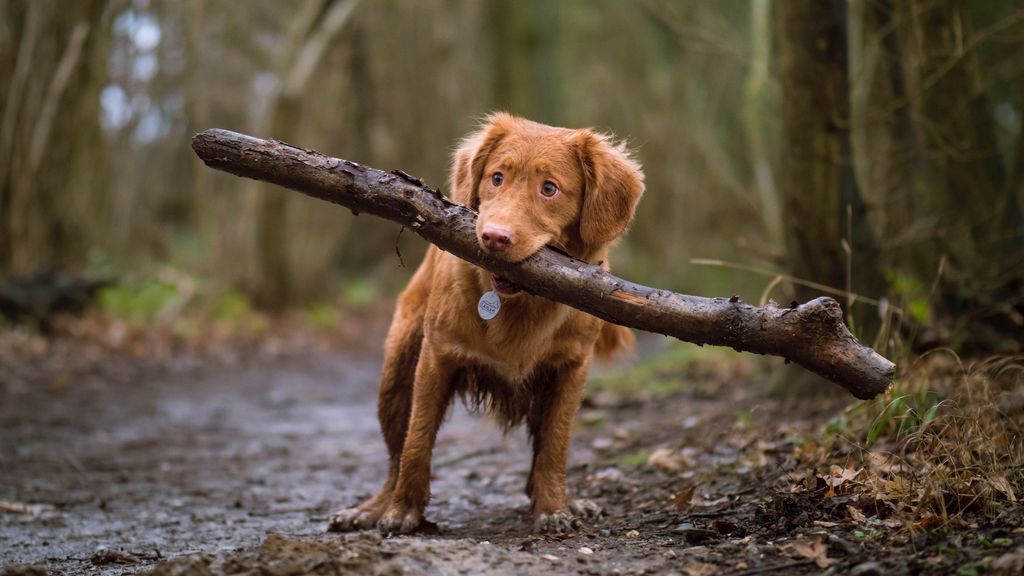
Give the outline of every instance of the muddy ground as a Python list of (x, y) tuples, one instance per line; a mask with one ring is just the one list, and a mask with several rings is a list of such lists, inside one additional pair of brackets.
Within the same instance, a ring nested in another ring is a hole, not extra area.
[(337, 507), (355, 504), (375, 491), (385, 472), (384, 446), (378, 432), (374, 404), (380, 357), (372, 346), (362, 351), (289, 354), (235, 361), (154, 362), (113, 358), (82, 370), (48, 370), (36, 360), (7, 366), (0, 375), (0, 563), (5, 573), (123, 574), (128, 573), (342, 574), (347, 573), (416, 574), (665, 574), (853, 573), (878, 574), (1004, 572), (1024, 567), (1020, 509), (1001, 510), (952, 531), (912, 530), (852, 495), (825, 496), (799, 455), (846, 402), (845, 398), (783, 404), (768, 397), (760, 364), (735, 363), (685, 375), (693, 384), (661, 396), (593, 394), (581, 413), (571, 455), (569, 489), (602, 505), (606, 514), (569, 539), (531, 535), (524, 485), (530, 461), (523, 432), (503, 436), (489, 420), (456, 407), (440, 434), (434, 460), (433, 498), (427, 517), (439, 524), (438, 533), (393, 537), (370, 532), (342, 535), (324, 533), (328, 514)]

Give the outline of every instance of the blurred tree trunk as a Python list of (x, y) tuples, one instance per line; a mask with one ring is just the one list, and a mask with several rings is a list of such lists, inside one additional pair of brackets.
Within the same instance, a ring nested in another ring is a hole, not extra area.
[[(184, 38), (185, 70), (185, 107), (186, 133), (192, 135), (206, 128), (210, 117), (209, 87), (204, 84), (203, 68), (204, 32), (203, 25), (208, 16), (208, 5), (206, 0), (186, 0), (183, 5), (182, 24)], [(213, 194), (213, 175), (201, 163), (189, 162), (191, 170), (193, 220), (198, 227), (201, 238), (208, 243), (213, 255), (205, 264), (217, 266), (222, 280), (231, 277), (231, 258), (227, 251), (228, 242), (224, 238), (230, 233), (219, 221), (223, 215), (227, 214), (225, 193)]]
[(918, 344), (950, 343), (963, 345), (966, 349), (1019, 350), (1024, 336), (1024, 327), (1019, 318), (1024, 306), (1024, 243), (1021, 238), (1022, 216), (1020, 204), (1014, 197), (997, 141), (992, 105), (984, 85), (976, 51), (976, 40), (963, 2), (956, 0), (912, 0), (897, 3), (910, 104), (924, 151), (924, 173), (916, 200), (919, 219), (931, 217), (936, 223), (933, 249), (918, 252), (925, 261), (916, 263), (919, 274), (935, 276), (941, 258), (947, 259), (935, 308), (939, 315), (939, 331)]
[(491, 4), (490, 20), (493, 27), (494, 91), (497, 108), (528, 117), (537, 121), (557, 125), (561, 123), (561, 97), (560, 88), (563, 84), (559, 77), (558, 35), (559, 31), (558, 3), (545, 0), (530, 0), (521, 2), (495, 2)]
[(98, 87), (92, 78), (94, 60), (91, 56), (104, 4), (102, 0), (67, 3), (54, 0), (11, 1), (0, 6), (0, 26), (4, 40), (0, 47), (0, 158), (0, 269), (21, 273), (45, 265), (67, 265), (83, 262), (89, 242), (88, 216), (78, 209), (91, 191), (92, 177), (76, 183), (77, 167), (90, 164), (95, 178), (100, 140), (97, 99)]
[(783, 236), (778, 195), (774, 187), (774, 178), (771, 160), (766, 142), (764, 118), (766, 114), (764, 94), (769, 75), (771, 51), (771, 0), (753, 0), (750, 10), (751, 62), (750, 70), (744, 85), (743, 117), (753, 172), (753, 182), (768, 239), (773, 249), (781, 245)]
[(857, 173), (866, 202), (870, 208), (869, 222), (880, 245), (879, 250), (884, 256), (885, 264), (899, 268), (905, 259), (905, 246), (921, 236), (916, 223), (911, 179), (914, 169), (921, 162), (920, 147), (916, 142), (908, 106), (898, 104), (906, 101), (907, 93), (903, 75), (902, 54), (895, 22), (893, 0), (856, 0), (852, 3), (853, 15), (860, 23), (860, 36), (854, 40), (860, 57), (857, 66), (851, 66), (851, 75), (858, 79), (851, 91), (852, 133), (854, 137)]
[[(305, 4), (293, 23), (286, 45), (276, 68), (276, 84), (267, 107), (266, 128), (272, 138), (295, 141), (301, 116), (302, 99), (324, 53), (344, 27), (356, 5), (356, 0), (322, 0)], [(266, 308), (280, 308), (290, 303), (293, 297), (288, 256), (288, 203), (285, 190), (253, 182), (251, 191), (254, 232), (251, 257), (254, 267), (248, 286), (257, 304)]]
[[(1024, 213), (1024, 113), (1019, 114), (1020, 121), (1017, 132), (1017, 137), (1014, 150), (1015, 150), (1012, 175), (1009, 188), (1011, 197), (1015, 197), (1018, 211)], [(1018, 77), (1019, 95), (1021, 98), (1019, 102), (1019, 109), (1024, 109), (1024, 71)], [(1023, 243), (1024, 241), (1024, 223), (1018, 229)]]
[[(876, 243), (867, 220), (866, 207), (858, 189), (852, 166), (847, 68), (846, 19), (845, 1), (833, 0), (823, 4), (813, 0), (789, 0), (775, 4), (782, 92), (782, 126), (778, 189), (782, 198), (782, 214), (789, 272), (796, 277), (875, 297), (883, 291), (883, 285)], [(877, 325), (877, 310), (863, 306), (852, 308), (853, 300), (847, 299), (846, 314), (863, 338)], [(814, 290), (797, 287), (798, 299), (804, 300), (815, 296)]]

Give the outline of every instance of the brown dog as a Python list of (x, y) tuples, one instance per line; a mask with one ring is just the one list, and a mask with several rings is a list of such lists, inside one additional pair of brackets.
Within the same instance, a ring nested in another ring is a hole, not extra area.
[[(565, 492), (566, 462), (572, 426), (582, 398), (588, 367), (593, 356), (607, 357), (633, 344), (632, 332), (569, 307), (524, 292), (510, 282), (431, 246), (425, 259), (400, 297), (388, 335), (378, 403), (379, 418), (390, 456), (388, 477), (380, 491), (365, 503), (332, 515), (329, 529), (338, 531), (377, 527), (384, 532), (411, 532), (422, 526), (430, 492), (429, 481), (432, 450), (440, 424), (455, 395), (460, 395), (495, 415), (506, 428), (526, 421), (533, 444), (533, 462), (526, 489), (531, 500), (536, 532), (566, 532), (580, 526), (572, 513), (587, 515), (599, 510), (592, 504), (569, 507)], [(643, 174), (621, 144), (590, 130), (555, 128), (500, 113), (488, 116), (480, 130), (465, 139), (455, 154), (450, 183), (455, 200), (478, 211), (477, 237), (482, 250), (518, 262), (549, 244), (583, 261), (607, 263), (608, 250), (627, 228), (644, 189)], [(477, 311), (481, 296), (493, 290), (500, 298), (500, 310), (488, 321)]]

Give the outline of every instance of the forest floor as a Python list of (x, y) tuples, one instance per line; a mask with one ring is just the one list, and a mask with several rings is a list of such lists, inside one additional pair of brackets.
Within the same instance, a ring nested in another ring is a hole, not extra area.
[(648, 360), (598, 373), (579, 418), (570, 460), (569, 490), (602, 506), (605, 514), (568, 539), (532, 535), (524, 487), (530, 459), (523, 431), (503, 436), (491, 421), (456, 406), (440, 434), (435, 453), (429, 518), (439, 525), (436, 533), (401, 536), (325, 533), (329, 513), (372, 495), (385, 473), (385, 454), (374, 411), (383, 323), (342, 345), (309, 345), (300, 338), (250, 344), (219, 355), (114, 351), (72, 337), (49, 342), (35, 336), (0, 334), (0, 570), (0, 574), (348, 574), (766, 574), (770, 573), (937, 574), (1019, 573), (1024, 567), (1024, 511), (1015, 498), (1021, 487), (1019, 475), (997, 479), (992, 497), (936, 515), (929, 495), (900, 499), (914, 475), (898, 471), (910, 456), (895, 459), (878, 445), (871, 451), (842, 435), (825, 435), (838, 416), (854, 418), (857, 402), (839, 395), (784, 401), (768, 395), (764, 361), (747, 356), (678, 352), (698, 349), (652, 337), (641, 340)]

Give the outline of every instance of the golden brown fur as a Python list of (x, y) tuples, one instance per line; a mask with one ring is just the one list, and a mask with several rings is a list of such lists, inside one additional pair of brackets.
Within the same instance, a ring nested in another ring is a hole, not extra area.
[[(390, 457), (388, 477), (379, 493), (365, 503), (332, 516), (331, 529), (346, 530), (376, 526), (386, 532), (409, 532), (421, 526), (429, 494), (430, 460), (436, 433), (453, 398), (458, 394), (494, 415), (505, 428), (525, 422), (533, 440), (533, 465), (527, 485), (537, 530), (562, 532), (575, 526), (565, 495), (565, 468), (571, 430), (582, 396), (589, 362), (596, 354), (605, 358), (632, 345), (632, 333), (574, 309), (526, 293), (486, 271), (432, 247), (399, 299), (385, 346), (385, 360), (379, 393), (378, 412)], [(548, 244), (585, 261), (607, 263), (608, 250), (627, 228), (643, 190), (643, 174), (621, 145), (593, 131), (555, 128), (500, 113), (489, 116), (478, 131), (464, 139), (455, 154), (450, 180), (454, 199), (478, 211), (477, 235), (482, 249), (514, 262), (522, 260)], [(501, 294), (501, 312), (487, 322), (475, 310), (482, 294), (493, 289)]]

